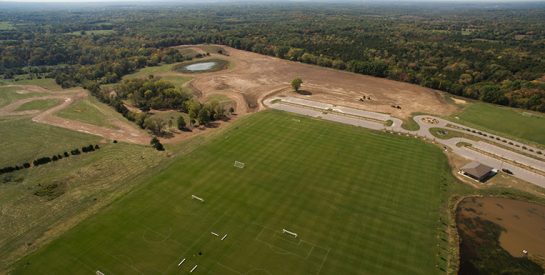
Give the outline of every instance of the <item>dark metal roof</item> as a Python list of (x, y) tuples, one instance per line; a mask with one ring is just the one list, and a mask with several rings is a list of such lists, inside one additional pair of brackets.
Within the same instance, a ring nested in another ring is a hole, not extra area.
[(493, 169), (493, 168), (475, 161), (474, 161), (467, 164), (461, 168), (463, 172), (472, 176), (479, 179), (485, 176), (490, 173)]

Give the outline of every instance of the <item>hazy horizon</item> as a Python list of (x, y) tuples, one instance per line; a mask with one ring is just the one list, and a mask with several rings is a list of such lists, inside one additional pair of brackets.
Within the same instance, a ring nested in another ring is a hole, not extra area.
[[(278, 1), (266, 0), (253, 0), (251, 1), (231, 0), (168, 0), (160, 0), (155, 3), (201, 3), (205, 2), (210, 3), (243, 2), (247, 3), (252, 2), (260, 2), (264, 3), (269, 2), (274, 2), (276, 3), (281, 2), (304, 3), (313, 3), (317, 2), (322, 3), (373, 3), (396, 2), (461, 2), (474, 3), (478, 2), (489, 3), (514, 3), (537, 2), (541, 2), (545, 3), (545, 0), (472, 0), (399, 0), (321, 0), (317, 1), (309, 0), (282, 0)], [(144, 0), (0, 0), (0, 3), (75, 3), (117, 3), (121, 2), (126, 3), (139, 3), (154, 4)]]

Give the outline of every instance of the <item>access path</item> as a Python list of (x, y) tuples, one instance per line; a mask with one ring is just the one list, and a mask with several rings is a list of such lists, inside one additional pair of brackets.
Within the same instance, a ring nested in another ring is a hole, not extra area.
[[(513, 176), (541, 187), (545, 188), (545, 161), (537, 159), (542, 156), (537, 153), (540, 149), (523, 143), (445, 120), (437, 117), (426, 115), (415, 116), (414, 118), (420, 127), (417, 131), (406, 130), (401, 127), (403, 121), (388, 114), (367, 111), (294, 97), (273, 97), (264, 99), (263, 104), (267, 107), (299, 114), (375, 130), (382, 130), (396, 134), (418, 137), (436, 142), (451, 150), (455, 154), (470, 160), (474, 160), (499, 170), (507, 169), (512, 172)], [(441, 128), (464, 133), (475, 138), (458, 137), (447, 139), (436, 138), (430, 131), (431, 128)], [(536, 156), (532, 158), (517, 152), (525, 149), (525, 154)], [(460, 146), (461, 142), (470, 146)], [(501, 143), (501, 147), (495, 144)]]

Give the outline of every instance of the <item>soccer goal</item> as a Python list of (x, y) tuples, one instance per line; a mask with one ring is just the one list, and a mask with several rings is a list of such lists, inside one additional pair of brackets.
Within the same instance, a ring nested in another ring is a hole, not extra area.
[(96, 275), (106, 275), (104, 273), (98, 270), (96, 271)]
[(288, 230), (284, 229), (283, 228), (282, 233), (287, 234), (295, 238), (297, 238), (298, 234)]
[(244, 168), (245, 167), (245, 163), (237, 161), (234, 162), (234, 167), (240, 168)]
[(204, 203), (204, 199), (200, 197), (193, 195), (192, 194), (192, 199), (197, 200)]

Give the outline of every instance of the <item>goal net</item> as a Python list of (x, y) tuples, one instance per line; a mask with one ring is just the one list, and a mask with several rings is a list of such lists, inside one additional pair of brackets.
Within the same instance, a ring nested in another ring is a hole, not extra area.
[(234, 167), (240, 168), (244, 168), (245, 167), (245, 163), (237, 161), (234, 162)]

